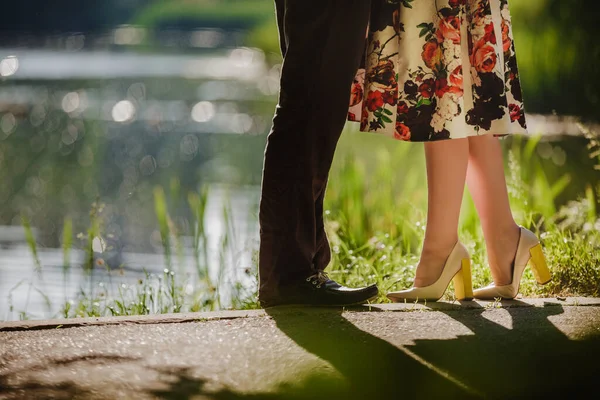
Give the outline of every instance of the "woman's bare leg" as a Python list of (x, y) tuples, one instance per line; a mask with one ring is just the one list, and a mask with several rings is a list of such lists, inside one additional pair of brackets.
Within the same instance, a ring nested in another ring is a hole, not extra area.
[(492, 135), (484, 135), (468, 138), (469, 148), (469, 158), (467, 174), (467, 184), (475, 204), (481, 223), (486, 244), (489, 265), (493, 279), (496, 285), (504, 285), (512, 282), (512, 263), (514, 259), (520, 233), (519, 228), (515, 222), (510, 208), (505, 176), (501, 146), (498, 139)]
[(451, 252), (458, 239), (458, 227), (460, 210), (463, 197), (469, 154), (469, 143), (467, 139), (452, 139), (425, 143), (425, 147), (428, 187), (428, 206), (426, 232), (420, 259), (417, 269), (414, 283), (414, 287), (423, 287), (434, 283), (439, 277), (447, 258)]

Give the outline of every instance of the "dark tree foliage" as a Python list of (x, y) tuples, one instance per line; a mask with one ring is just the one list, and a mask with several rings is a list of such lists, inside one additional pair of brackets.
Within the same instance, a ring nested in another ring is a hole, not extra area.
[[(534, 71), (540, 66), (555, 62), (563, 66), (550, 76), (537, 84), (534, 91), (526, 92), (525, 106), (529, 112), (550, 113), (555, 111), (559, 114), (582, 116), (587, 119), (600, 120), (598, 109), (600, 105), (600, 41), (598, 37), (600, 30), (600, 9), (596, 0), (548, 0), (538, 17), (521, 21), (515, 29), (525, 29), (528, 35), (535, 37), (550, 29), (555, 31), (558, 45), (555, 49), (539, 52), (543, 57), (536, 61), (537, 65), (527, 65), (526, 67)], [(568, 54), (574, 54), (574, 60), (570, 60)]]

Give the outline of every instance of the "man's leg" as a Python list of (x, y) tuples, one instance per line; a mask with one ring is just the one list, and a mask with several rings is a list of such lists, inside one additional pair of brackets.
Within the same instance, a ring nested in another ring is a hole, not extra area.
[(369, 15), (370, 0), (276, 0), (278, 21), (282, 51), (284, 57), (279, 100), (266, 146), (263, 172), (261, 201), (259, 215), (261, 241), (259, 255), (260, 301), (279, 297), (286, 288), (303, 281), (309, 276), (324, 268), (329, 260), (329, 246), (322, 227), (322, 203), (328, 175), (336, 145), (346, 120), (351, 84), (363, 53), (364, 37)]
[(324, 201), (327, 181), (326, 181), (315, 203), (316, 231), (316, 244), (315, 255), (313, 259), (313, 264), (317, 270), (323, 271), (328, 265), (331, 259), (331, 251), (329, 241), (325, 232), (324, 219)]

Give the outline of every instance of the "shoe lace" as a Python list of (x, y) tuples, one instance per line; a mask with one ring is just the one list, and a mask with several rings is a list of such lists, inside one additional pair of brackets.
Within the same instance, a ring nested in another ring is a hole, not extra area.
[(310, 276), (306, 278), (307, 283), (308, 282), (312, 282), (313, 285), (316, 285), (317, 288), (321, 288), (321, 286), (325, 283), (330, 280), (326, 272), (322, 271), (318, 271), (317, 273)]

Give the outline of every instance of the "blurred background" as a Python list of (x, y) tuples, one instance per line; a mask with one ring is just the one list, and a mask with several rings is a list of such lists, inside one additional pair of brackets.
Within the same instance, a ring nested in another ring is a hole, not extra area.
[[(0, 320), (166, 312), (256, 307), (257, 215), (263, 152), (276, 100), (281, 59), (272, 0), (106, 0), (101, 2), (21, 0), (4, 2), (0, 7)], [(561, 279), (543, 293), (531, 288), (531, 294), (597, 294), (598, 264), (598, 220), (600, 68), (599, 11), (592, 0), (511, 0), (512, 14), (530, 136), (504, 139), (511, 197), (519, 220), (546, 233), (546, 247)], [(357, 132), (357, 125), (348, 123), (336, 155), (327, 201), (328, 231), (334, 247), (333, 277), (353, 285), (376, 280), (385, 288), (409, 284), (420, 245), (426, 202), (423, 156), (418, 144), (408, 144)], [(481, 239), (471, 202), (466, 197), (462, 235)], [(585, 282), (577, 281), (570, 272), (573, 262), (585, 266)], [(569, 240), (569, 249), (585, 250), (589, 259), (575, 261), (565, 249)], [(489, 275), (480, 267), (476, 282), (489, 281)], [(473, 240), (474, 251), (482, 250), (480, 241)], [(483, 254), (475, 262), (484, 265)]]

